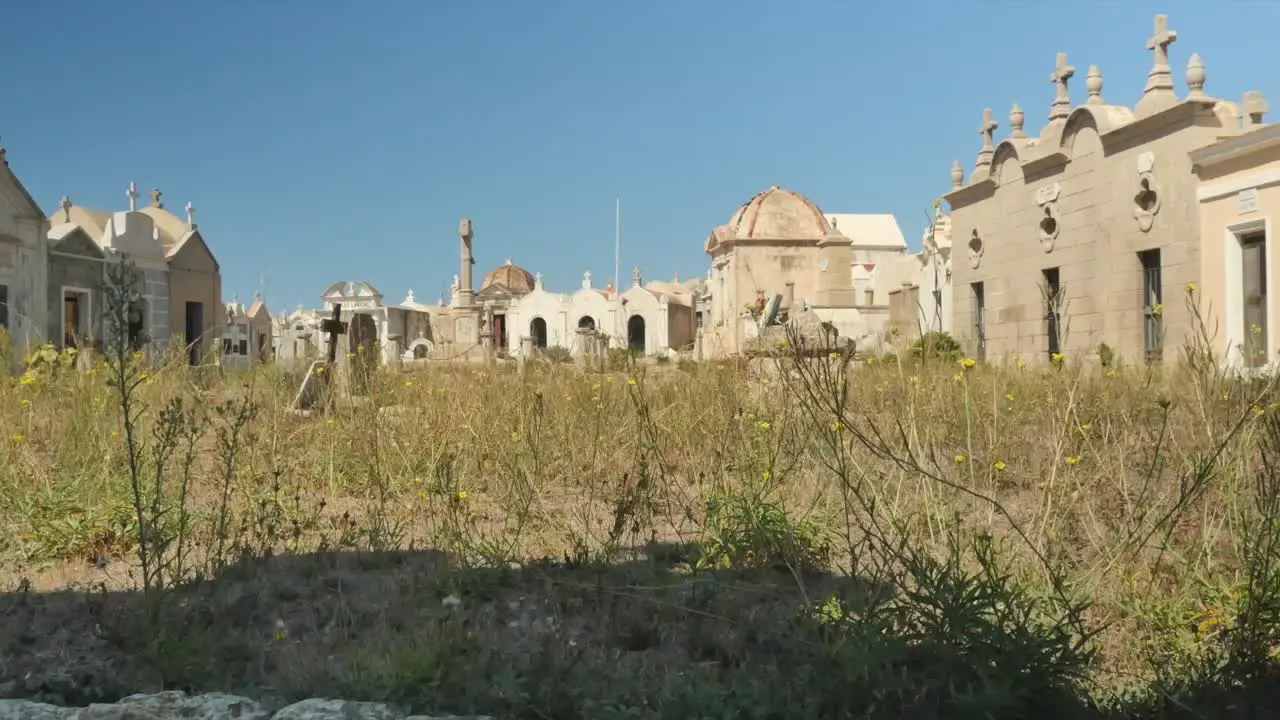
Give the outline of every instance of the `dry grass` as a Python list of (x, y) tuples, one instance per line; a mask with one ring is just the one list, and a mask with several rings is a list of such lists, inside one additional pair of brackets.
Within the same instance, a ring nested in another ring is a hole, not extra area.
[(139, 408), (132, 465), (118, 388), (105, 367), (77, 374), (49, 365), (0, 386), (0, 584), (0, 692), (83, 702), (159, 686), (227, 690), (281, 700), (335, 693), (439, 710), (492, 712), (507, 717), (1012, 717), (1187, 716), (1231, 703), (1248, 717), (1258, 677), (1271, 674), (1279, 601), (1280, 490), (1269, 465), (1279, 433), (1270, 385), (1227, 378), (1192, 362), (1154, 372), (1145, 368), (987, 367), (947, 359), (905, 363), (833, 359), (588, 371), (569, 365), (538, 365), (528, 371), (450, 367), (382, 378), (370, 404), (307, 420), (286, 411), (296, 381), (273, 370), (207, 378), (177, 365), (134, 375)]

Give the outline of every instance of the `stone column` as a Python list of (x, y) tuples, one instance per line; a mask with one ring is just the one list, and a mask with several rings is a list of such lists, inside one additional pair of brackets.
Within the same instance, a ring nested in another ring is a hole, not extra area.
[(573, 346), (573, 357), (575, 361), (580, 363), (589, 355), (587, 344), (590, 340), (587, 330), (580, 328), (576, 330), (576, 341)]
[(795, 282), (787, 282), (784, 286), (784, 291), (782, 301), (782, 308), (787, 310), (789, 314), (791, 313), (794, 305), (794, 296)]
[(459, 232), (461, 243), (461, 263), (458, 294), (458, 304), (462, 306), (470, 306), (474, 303), (473, 273), (474, 259), (472, 249), (473, 229), (471, 219), (464, 218), (460, 223)]
[(694, 350), (694, 356), (695, 360), (700, 361), (704, 360), (704, 351), (703, 347), (704, 339), (704, 332), (702, 328), (698, 328), (695, 335)]

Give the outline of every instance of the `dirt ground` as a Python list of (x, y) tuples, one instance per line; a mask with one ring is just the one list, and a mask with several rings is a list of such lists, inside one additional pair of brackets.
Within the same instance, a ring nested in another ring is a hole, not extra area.
[[(806, 669), (788, 662), (799, 653), (813, 655), (819, 638), (796, 632), (796, 621), (820, 598), (849, 593), (855, 585), (829, 575), (800, 578), (779, 569), (745, 573), (693, 573), (681, 548), (669, 547), (619, 566), (575, 568), (559, 563), (507, 570), (461, 570), (441, 552), (337, 553), (272, 558), (238, 566), (217, 580), (174, 591), (151, 603), (141, 592), (127, 591), (127, 567), (63, 569), (18, 582), (0, 597), (0, 696), (31, 698), (66, 705), (113, 701), (130, 693), (172, 689), (234, 692), (276, 705), (317, 696), (386, 701), (417, 711), (484, 712), (506, 717), (589, 717), (592, 707), (642, 707), (657, 686), (686, 694), (716, 687), (786, 684), (793, 673)], [(77, 588), (42, 592), (43, 586), (68, 586)]]

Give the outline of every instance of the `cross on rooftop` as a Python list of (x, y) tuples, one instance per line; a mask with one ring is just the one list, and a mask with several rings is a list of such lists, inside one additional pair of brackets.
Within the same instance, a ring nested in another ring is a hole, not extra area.
[(633, 268), (633, 281), (636, 286), (640, 286), (642, 279), (641, 269), (638, 266)]
[(1168, 30), (1168, 19), (1166, 15), (1156, 15), (1154, 23), (1154, 36), (1147, 41), (1147, 49), (1155, 52), (1155, 65), (1159, 67), (1168, 66), (1168, 46), (1176, 41), (1178, 36), (1176, 31)]
[(184, 208), (187, 215), (187, 221), (190, 228), (194, 229), (196, 226), (195, 214), (196, 210), (193, 204), (189, 200)]
[(323, 320), (320, 327), (321, 332), (328, 335), (327, 360), (331, 365), (336, 362), (338, 337), (346, 333), (347, 324), (341, 320), (341, 303), (335, 303), (333, 309), (331, 318)]
[(1074, 76), (1075, 68), (1068, 64), (1068, 54), (1060, 51), (1057, 55), (1055, 70), (1050, 76), (1050, 81), (1057, 86), (1055, 99), (1051, 107), (1050, 120), (1059, 119), (1064, 119), (1069, 115), (1070, 107), (1070, 98), (1068, 86), (1068, 80)]
[(63, 211), (64, 215), (64, 222), (70, 222), (70, 211), (73, 205), (69, 197), (64, 195), (61, 199), (60, 203), (60, 207)]
[(993, 136), (994, 132), (998, 127), (998, 122), (994, 120), (993, 111), (989, 108), (983, 110), (983, 122), (980, 128), (980, 133), (983, 138), (983, 149), (988, 150), (993, 148)]
[(139, 193), (134, 182), (130, 182), (127, 193), (127, 197), (129, 201), (129, 208), (130, 212), (137, 212), (137, 202), (139, 197)]

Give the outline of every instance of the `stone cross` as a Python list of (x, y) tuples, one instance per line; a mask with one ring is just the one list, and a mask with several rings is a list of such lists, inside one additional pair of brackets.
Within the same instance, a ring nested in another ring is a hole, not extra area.
[(60, 206), (64, 214), (64, 222), (71, 222), (70, 211), (73, 205), (69, 197), (64, 195), (61, 199)]
[(583, 289), (589, 289), (592, 287), (591, 282), (592, 277), (591, 272), (588, 270), (584, 271), (583, 278)]
[(2, 138), (0, 138), (0, 163), (7, 167), (9, 163), (8, 164), (7, 157), (7, 151), (4, 147), (2, 142)]
[(1168, 46), (1175, 42), (1178, 36), (1177, 32), (1168, 29), (1168, 20), (1166, 15), (1156, 15), (1154, 23), (1154, 36), (1147, 41), (1147, 49), (1154, 51), (1155, 67), (1169, 68)]
[(327, 359), (328, 363), (332, 364), (336, 362), (338, 337), (346, 333), (347, 329), (347, 323), (341, 321), (341, 303), (334, 303), (332, 317), (321, 322), (320, 331), (328, 336)]
[(980, 128), (980, 134), (983, 139), (983, 144), (975, 163), (975, 168), (982, 168), (990, 166), (994, 155), (993, 144), (993, 134), (999, 124), (994, 120), (992, 110), (988, 108), (983, 111), (983, 123)]
[(642, 278), (641, 270), (639, 267), (635, 267), (632, 274), (633, 276), (633, 282), (636, 287), (641, 286)]
[(189, 201), (185, 204), (185, 209), (187, 217), (187, 223), (191, 229), (195, 229), (197, 225), (195, 216), (196, 210), (193, 204)]
[(1055, 71), (1050, 75), (1050, 81), (1057, 86), (1056, 95), (1049, 116), (1050, 121), (1066, 119), (1070, 113), (1071, 104), (1068, 86), (1069, 79), (1074, 76), (1075, 68), (1068, 64), (1068, 57), (1066, 53), (1058, 52)]
[(163, 194), (161, 190), (157, 188), (152, 190), (151, 195), (152, 206), (162, 210), (164, 206), (162, 199)]
[(536, 288), (542, 288), (542, 272), (536, 272), (534, 278)]
[(998, 127), (998, 122), (994, 120), (992, 110), (989, 108), (983, 110), (983, 122), (980, 128), (980, 134), (983, 138), (983, 150), (988, 151), (993, 150), (993, 136), (994, 132)]
[(1260, 125), (1263, 123), (1265, 115), (1269, 110), (1269, 105), (1261, 91), (1249, 91), (1244, 94), (1242, 109), (1246, 127), (1251, 127)]
[(1155, 92), (1173, 91), (1172, 75), (1169, 64), (1168, 46), (1177, 40), (1177, 32), (1168, 29), (1167, 15), (1155, 15), (1154, 34), (1148, 41), (1146, 47), (1154, 53), (1154, 61), (1153, 66), (1148, 75), (1148, 80), (1144, 89), (1144, 97)]
[(127, 192), (127, 197), (129, 201), (129, 208), (130, 212), (137, 212), (137, 203), (139, 196), (139, 194), (135, 183), (131, 182)]

